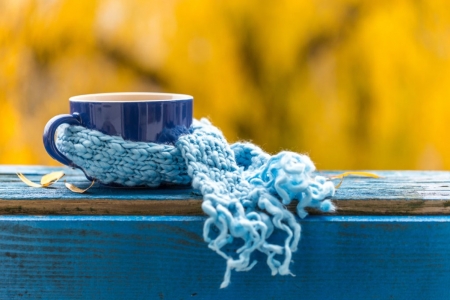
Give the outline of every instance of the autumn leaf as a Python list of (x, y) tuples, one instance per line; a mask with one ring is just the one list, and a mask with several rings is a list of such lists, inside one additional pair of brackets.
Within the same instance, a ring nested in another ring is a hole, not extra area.
[(95, 181), (95, 180), (91, 182), (90, 186), (85, 189), (81, 189), (70, 183), (66, 182), (65, 181), (65, 186), (70, 190), (73, 192), (78, 193), (84, 193), (88, 190), (94, 185)]
[(55, 183), (61, 178), (65, 175), (63, 171), (56, 171), (58, 172), (54, 172), (44, 175), (41, 179), (39, 184), (33, 182), (27, 178), (21, 173), (17, 173), (18, 177), (26, 184), (31, 187), (39, 188), (43, 188), (48, 187)]
[[(40, 184), (33, 182), (26, 177), (21, 173), (17, 173), (17, 176), (26, 184), (31, 187), (38, 188), (46, 188), (54, 184), (55, 183), (65, 175), (63, 171), (56, 171), (58, 172), (53, 172), (42, 176), (41, 181), (40, 179)], [(94, 185), (95, 181), (94, 179), (90, 185), (90, 186), (85, 189), (81, 189), (70, 183), (66, 182), (65, 181), (65, 186), (71, 191), (77, 193), (84, 193), (88, 190)]]
[(337, 189), (341, 186), (345, 177), (352, 176), (359, 177), (363, 177), (380, 178), (380, 176), (376, 174), (368, 172), (352, 171), (348, 172), (345, 172), (341, 174), (336, 175), (329, 177), (330, 180), (335, 179), (341, 179), (341, 181), (334, 187)]

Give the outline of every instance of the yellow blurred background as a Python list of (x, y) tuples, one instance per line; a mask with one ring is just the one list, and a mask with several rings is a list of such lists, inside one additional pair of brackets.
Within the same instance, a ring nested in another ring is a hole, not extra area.
[(250, 140), (271, 153), (288, 150), (309, 154), (319, 169), (450, 169), (450, 147), (448, 131), (450, 122), (450, 0), (387, 0), (373, 1), (351, 0), (279, 0), (275, 1), (241, 0), (0, 0), (0, 164), (58, 164), (45, 153), (41, 139), (43, 127), (52, 116), (69, 111), (68, 98), (73, 95), (102, 92), (135, 91), (159, 91), (192, 94), (195, 98), (195, 118), (207, 117), (222, 130), (229, 141)]

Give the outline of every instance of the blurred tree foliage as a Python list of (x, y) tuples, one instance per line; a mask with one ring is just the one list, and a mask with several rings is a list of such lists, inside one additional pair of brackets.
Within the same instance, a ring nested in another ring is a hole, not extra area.
[(0, 0), (0, 163), (29, 164), (55, 164), (42, 148), (41, 135), (46, 121), (56, 114), (68, 112), (68, 98), (73, 95), (100, 92), (127, 91), (162, 91), (192, 94), (195, 98), (195, 117), (208, 117), (223, 130), (229, 141), (251, 140), (270, 152), (286, 149), (309, 154), (320, 169), (383, 169), (450, 168), (450, 145), (447, 141), (447, 130), (450, 126), (450, 2), (446, 0), (391, 0), (387, 1), (337, 0), (265, 1), (257, 0), (85, 0)]

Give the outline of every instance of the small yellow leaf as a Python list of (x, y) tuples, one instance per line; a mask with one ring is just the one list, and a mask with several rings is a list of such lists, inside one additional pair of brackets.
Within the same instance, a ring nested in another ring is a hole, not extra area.
[(335, 175), (330, 177), (330, 179), (342, 179), (345, 177), (349, 176), (366, 177), (376, 178), (380, 178), (380, 176), (376, 174), (368, 172), (350, 171), (352, 172), (345, 172), (341, 174)]
[(78, 193), (84, 193), (88, 190), (94, 185), (95, 181), (94, 179), (90, 185), (90, 186), (85, 189), (81, 189), (70, 183), (65, 182), (65, 186), (70, 190), (73, 192)]
[(342, 185), (344, 178), (345, 177), (342, 177), (340, 182), (338, 182), (340, 183), (336, 185), (335, 188), (336, 189), (337, 189)]
[(337, 189), (341, 186), (345, 177), (352, 176), (363, 177), (380, 178), (380, 176), (376, 174), (368, 172), (350, 171), (351, 172), (345, 172), (341, 174), (335, 175), (330, 177), (329, 179), (341, 179), (341, 181), (334, 187)]
[(43, 187), (47, 187), (55, 183), (66, 174), (63, 173), (65, 172), (59, 171), (55, 172), (54, 172), (44, 175), (41, 179), (41, 184)]
[(43, 187), (42, 186), (31, 181), (22, 174), (21, 173), (17, 173), (17, 175), (23, 182), (29, 186), (39, 188)]

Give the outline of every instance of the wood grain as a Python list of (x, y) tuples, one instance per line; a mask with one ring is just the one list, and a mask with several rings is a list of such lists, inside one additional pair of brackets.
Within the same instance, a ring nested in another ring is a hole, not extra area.
[[(450, 217), (381, 217), (321, 216), (309, 217), (301, 222), (303, 234), (299, 249), (293, 256), (291, 271), (295, 276), (271, 276), (263, 255), (258, 254), (253, 257), (259, 262), (250, 272), (233, 272), (231, 285), (225, 289), (219, 289), (225, 269), (225, 261), (207, 247), (202, 238), (203, 217), (72, 216), (1, 216), (0, 221), (0, 299), (305, 299), (314, 300), (333, 299), (337, 300), (374, 299), (449, 299), (450, 265)], [(235, 250), (238, 244), (227, 247), (227, 251)]]
[[(75, 194), (66, 189), (61, 182), (48, 189), (31, 188), (22, 183), (15, 174), (18, 170), (37, 182), (42, 175), (62, 168), (0, 166), (0, 215), (0, 254), (0, 299), (310, 299), (314, 300), (325, 299), (347, 300), (368, 299), (450, 299), (448, 285), (450, 281), (450, 214), (450, 172), (376, 172), (384, 177), (379, 179), (357, 178), (346, 178), (333, 200), (339, 209), (334, 215), (314, 215), (301, 220), (302, 236), (298, 251), (292, 255), (291, 271), (295, 276), (271, 276), (263, 254), (257, 253), (252, 257), (259, 262), (250, 272), (233, 272), (231, 285), (225, 289), (219, 289), (225, 269), (225, 260), (207, 247), (202, 236), (204, 218), (200, 206), (201, 198), (198, 193), (186, 187), (173, 187), (169, 189), (136, 189), (110, 188), (97, 185), (86, 194)], [(64, 168), (67, 181), (84, 187), (90, 184), (80, 172)], [(223, 248), (228, 253), (235, 251), (243, 242), (236, 239), (234, 243)], [(284, 236), (276, 231), (271, 239), (281, 243)], [(325, 172), (325, 176), (339, 172)]]
[[(63, 182), (59, 182), (50, 188), (44, 189), (31, 188), (22, 183), (16, 176), (16, 172), (22, 172), (30, 179), (38, 182), (41, 176), (50, 172), (63, 169), (66, 175), (63, 179), (82, 187), (88, 186), (89, 182), (80, 171), (67, 168), (28, 166), (0, 166), (0, 214), (71, 215), (203, 215), (200, 205), (202, 200), (199, 193), (187, 187), (175, 187), (154, 189), (142, 188), (115, 188), (107, 187), (97, 184), (85, 194), (75, 194), (64, 187)], [(368, 178), (347, 177), (332, 199), (338, 209), (335, 214), (340, 215), (450, 215), (450, 172), (422, 171), (371, 171), (383, 177), (378, 179)], [(322, 172), (321, 175), (330, 176), (341, 172)], [(296, 205), (295, 201), (287, 207), (294, 212)], [(311, 210), (310, 214), (321, 214), (317, 211)]]

